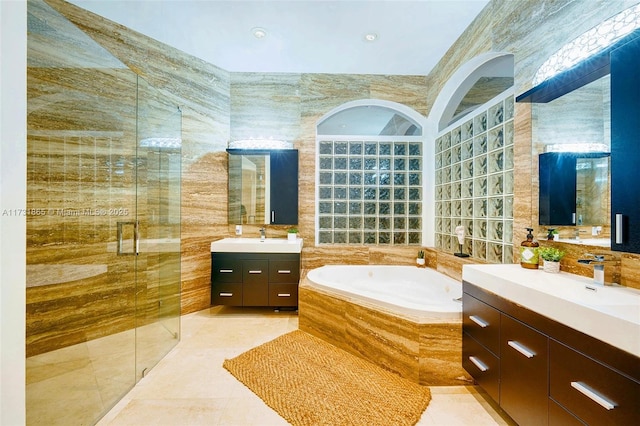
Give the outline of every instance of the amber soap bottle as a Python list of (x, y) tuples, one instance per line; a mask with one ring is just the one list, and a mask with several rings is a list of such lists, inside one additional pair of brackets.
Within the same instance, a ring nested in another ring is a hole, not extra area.
[(539, 243), (534, 241), (533, 240), (532, 228), (526, 228), (528, 232), (526, 240), (521, 243), (520, 252), (520, 263), (523, 268), (532, 269), (538, 269), (539, 261), (539, 256), (538, 251)]

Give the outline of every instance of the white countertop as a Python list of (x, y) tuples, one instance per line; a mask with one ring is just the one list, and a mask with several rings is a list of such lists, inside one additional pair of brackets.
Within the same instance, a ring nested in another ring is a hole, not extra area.
[(299, 238), (292, 240), (284, 238), (266, 238), (264, 241), (259, 238), (224, 238), (224, 239), (212, 242), (210, 252), (248, 253), (301, 253), (303, 245), (303, 239)]
[(600, 247), (606, 247), (610, 248), (611, 244), (611, 240), (603, 238), (590, 238), (586, 239), (582, 238), (578, 239), (573, 239), (562, 238), (554, 241), (566, 243), (570, 244), (585, 245)]
[(600, 286), (594, 285), (593, 279), (563, 272), (556, 274), (522, 268), (519, 264), (497, 264), (493, 265), (463, 265), (463, 280), (570, 327), (640, 357), (640, 290), (617, 286)]

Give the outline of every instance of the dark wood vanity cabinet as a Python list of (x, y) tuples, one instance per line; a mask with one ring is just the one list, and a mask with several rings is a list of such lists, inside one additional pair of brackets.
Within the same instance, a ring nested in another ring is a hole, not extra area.
[(268, 278), (269, 263), (268, 260), (258, 259), (248, 259), (242, 261), (242, 302), (242, 306), (268, 306), (269, 283)]
[(499, 310), (465, 292), (463, 296), (463, 367), (488, 394), (495, 401), (520, 425), (547, 425), (548, 382), (547, 377), (548, 362), (547, 351), (547, 337), (521, 322), (503, 313)]
[(295, 253), (212, 253), (211, 262), (211, 305), (248, 306), (292, 307), (298, 306), (298, 286), (300, 275), (300, 255)]
[(499, 382), (500, 378), (499, 349), (500, 312), (494, 308), (465, 293), (463, 293), (463, 305), (465, 309), (463, 320), (463, 357), (462, 362), (463, 368), (471, 374), (477, 382), (495, 401), (499, 401)]
[(500, 357), (500, 406), (520, 425), (547, 425), (548, 383), (548, 357), (547, 352), (548, 338), (529, 326), (502, 313), (500, 331), (501, 336)]
[(640, 36), (611, 52), (611, 226), (612, 232), (611, 249), (617, 251), (640, 253), (640, 194), (638, 184), (640, 177), (640, 134), (637, 129), (640, 118)]
[[(572, 413), (586, 424), (598, 425), (602, 424), (617, 425), (626, 425), (639, 424), (640, 416), (640, 384), (609, 366), (604, 364), (551, 338), (549, 348), (551, 362), (549, 371), (550, 383), (549, 394), (551, 399), (567, 411)], [(563, 425), (562, 417), (557, 418), (550, 416), (550, 425)]]
[(623, 425), (640, 424), (640, 358), (520, 306), (467, 282), (463, 282), (463, 367), (486, 392), (511, 418), (521, 425)]

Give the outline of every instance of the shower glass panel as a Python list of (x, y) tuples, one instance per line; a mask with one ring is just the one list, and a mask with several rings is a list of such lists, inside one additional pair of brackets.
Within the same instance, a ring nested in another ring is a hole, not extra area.
[[(180, 284), (180, 110), (127, 67), (43, 1), (28, 0), (27, 107), (27, 205), (23, 213), (27, 220), (26, 357), (26, 409), (28, 425), (94, 424), (130, 390), (143, 375), (179, 341)], [(151, 138), (174, 141), (170, 148), (144, 145)]]
[(177, 106), (168, 104), (160, 92), (156, 90), (140, 77), (138, 83), (137, 187), (137, 211), (139, 223), (138, 275), (136, 347), (137, 351), (136, 367), (137, 377), (141, 377), (152, 367), (178, 342), (180, 326), (180, 200), (181, 154), (181, 112)]

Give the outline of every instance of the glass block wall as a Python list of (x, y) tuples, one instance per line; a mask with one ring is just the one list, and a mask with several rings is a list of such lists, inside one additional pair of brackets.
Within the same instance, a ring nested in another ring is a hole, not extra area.
[(513, 229), (514, 97), (506, 94), (475, 111), (471, 117), (466, 116), (451, 126), (436, 139), (435, 154), (435, 233), (435, 243), (437, 248), (450, 252), (459, 252), (459, 244), (454, 229), (463, 224), (465, 231), (463, 252), (492, 263), (513, 263)]
[(422, 224), (423, 145), (421, 141), (405, 138), (401, 140), (368, 141), (356, 140), (320, 140), (317, 145), (318, 192), (317, 197), (317, 243), (322, 244), (344, 244), (417, 245), (421, 244)]

